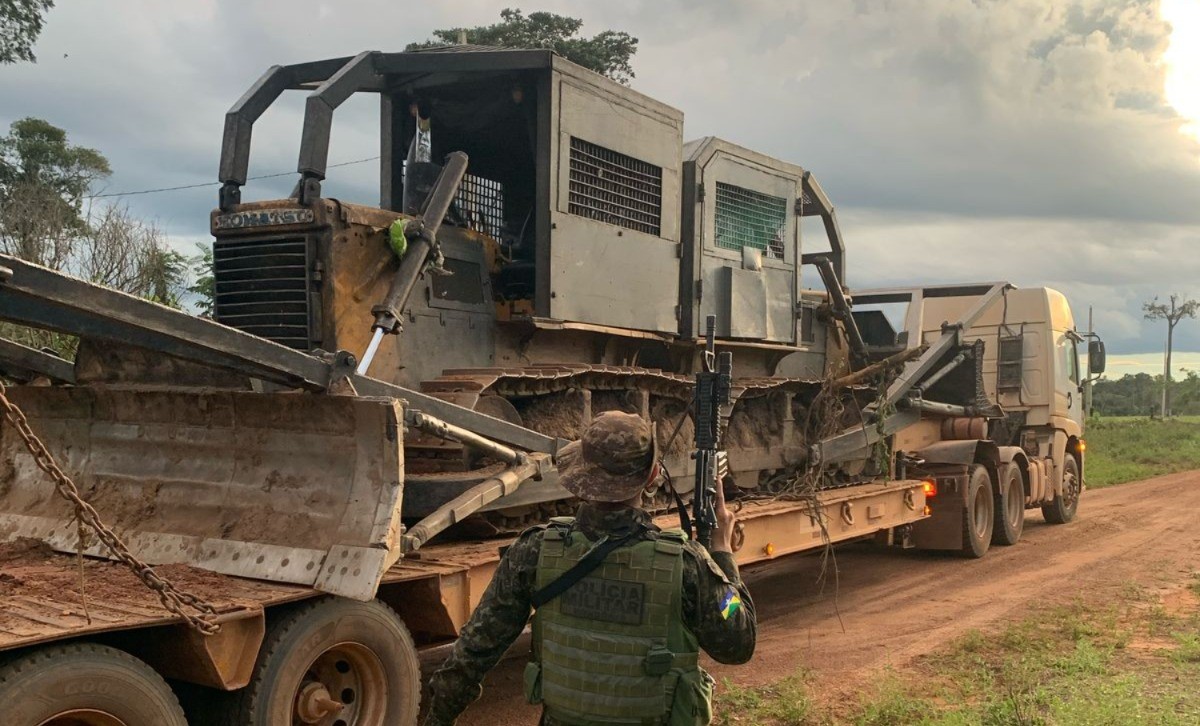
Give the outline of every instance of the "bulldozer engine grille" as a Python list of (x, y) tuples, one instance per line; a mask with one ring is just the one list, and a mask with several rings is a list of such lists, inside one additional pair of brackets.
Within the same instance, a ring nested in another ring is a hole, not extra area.
[(214, 318), (220, 323), (292, 348), (308, 351), (312, 348), (309, 320), (309, 271), (312, 267), (310, 246), (306, 237), (286, 237), (270, 239), (215, 240), (214, 247), (215, 307)]
[(504, 220), (504, 192), (502, 183), (490, 179), (470, 174), (465, 174), (455, 200), (457, 206), (464, 216), (468, 226), (474, 230), (490, 236), (494, 239), (500, 239)]
[(662, 168), (577, 138), (571, 137), (569, 179), (569, 213), (649, 234), (659, 236), (661, 228), (662, 190)]
[(788, 215), (787, 200), (729, 184), (716, 182), (715, 230), (716, 245), (721, 248), (735, 250), (750, 248), (761, 250), (768, 258), (784, 260), (784, 236)]

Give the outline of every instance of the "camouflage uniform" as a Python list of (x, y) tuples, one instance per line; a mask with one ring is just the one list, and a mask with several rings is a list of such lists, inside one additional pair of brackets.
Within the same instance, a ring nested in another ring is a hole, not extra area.
[[(490, 584), (444, 665), (432, 677), (426, 726), (450, 725), (481, 693), (480, 682), (522, 632), (530, 618), (538, 563), (546, 527), (542, 526), (528, 530), (506, 551)], [(685, 626), (695, 635), (701, 648), (718, 662), (736, 664), (747, 662), (753, 654), (756, 638), (756, 622), (753, 604), (731, 554), (722, 552), (710, 554), (695, 542), (684, 544), (682, 611)], [(622, 456), (619, 449), (641, 449), (656, 457), (652, 428), (641, 422), (642, 431), (629, 435), (629, 421), (618, 421), (610, 414), (599, 416), (582, 441), (571, 445), (560, 459), (564, 487), (592, 501), (624, 501), (630, 499), (630, 480), (634, 496), (645, 484), (650, 466), (634, 456)], [(575, 525), (592, 542), (604, 535), (617, 539), (633, 532), (657, 532), (649, 514), (637, 508), (604, 506), (585, 501), (579, 508)], [(724, 615), (721, 609), (732, 593), (741, 599), (742, 607)], [(595, 458), (605, 448), (607, 471), (595, 472)], [(588, 434), (599, 434), (607, 447), (595, 446), (589, 453)], [(590, 470), (585, 461), (593, 453)]]

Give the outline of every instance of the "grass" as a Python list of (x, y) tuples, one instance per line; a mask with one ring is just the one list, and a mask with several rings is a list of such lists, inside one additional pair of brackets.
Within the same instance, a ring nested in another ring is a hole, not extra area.
[(770, 723), (782, 726), (804, 726), (811, 723), (813, 712), (808, 689), (810, 684), (806, 675), (802, 672), (768, 686), (757, 688), (746, 688), (733, 685), (726, 679), (723, 684), (719, 710), (714, 716), (713, 723), (717, 726), (749, 725)]
[(1090, 420), (1084, 430), (1088, 447), (1085, 479), (1089, 488), (1099, 488), (1160, 475), (1193, 469), (1200, 469), (1200, 417), (1183, 417), (1164, 421), (1133, 417), (1111, 417)]
[[(1127, 724), (1194, 725), (1200, 723), (1200, 597), (1167, 607), (1158, 597), (1133, 584), (1117, 596), (1098, 603), (1076, 602), (1070, 605), (1035, 609), (1024, 618), (992, 632), (974, 630), (905, 668), (904, 674), (889, 670), (877, 675), (866, 690), (835, 704), (819, 702), (822, 681), (812, 674), (794, 676), (768, 688), (740, 688), (727, 683), (718, 696), (716, 724), (765, 724), (795, 726), (1123, 726)], [(1197, 580), (1178, 589), (1186, 596)]]

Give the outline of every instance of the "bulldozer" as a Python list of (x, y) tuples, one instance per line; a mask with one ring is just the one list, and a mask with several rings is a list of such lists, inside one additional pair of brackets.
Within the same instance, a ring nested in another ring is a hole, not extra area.
[[(703, 320), (716, 316), (718, 349), (733, 352), (737, 365), (729, 435), (729, 459), (737, 485), (747, 490), (788, 477), (809, 458), (808, 409), (824, 381), (871, 362), (843, 295), (844, 249), (834, 208), (810, 172), (717, 138), (682, 143), (682, 113), (548, 52), (451, 48), (430, 52), (378, 53), (269, 70), (227, 114), (220, 169), (220, 206), (212, 213), (216, 321), (299, 350), (352, 350), (368, 364), (361, 372), (547, 435), (576, 440), (591, 416), (614, 408), (654, 419), (678, 489), (689, 490), (690, 384), (702, 352)], [(339, 104), (360, 91), (380, 96), (380, 205), (368, 207), (322, 197), (333, 116)], [(254, 121), (285, 89), (313, 88), (306, 104), (297, 184), (290, 200), (243, 201)], [(422, 516), (441, 504), (447, 494), (479, 481), (470, 452), (432, 440), (407, 444), (406, 516)], [(454, 151), (471, 159), (438, 236), (437, 248), (399, 259), (388, 240), (393, 227), (418, 214), (443, 159)], [(565, 495), (553, 486), (533, 487), (494, 506), (507, 528), (545, 519), (546, 507)], [(400, 266), (415, 259), (425, 267), (402, 306), (381, 305)], [(829, 252), (802, 255), (801, 230), (806, 216), (823, 220)], [(801, 272), (808, 265), (837, 293), (806, 292)], [(868, 467), (838, 479), (844, 483), (879, 473)]]

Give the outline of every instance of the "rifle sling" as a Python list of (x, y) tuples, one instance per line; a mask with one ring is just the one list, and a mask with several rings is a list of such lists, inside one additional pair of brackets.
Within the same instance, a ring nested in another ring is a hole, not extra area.
[(606, 540), (595, 546), (588, 552), (573, 566), (557, 578), (533, 594), (531, 598), (531, 603), (535, 609), (539, 608), (552, 601), (581, 580), (600, 565), (610, 553), (637, 537), (644, 534), (644, 530), (636, 530), (621, 538)]
[(685, 533), (690, 540), (693, 536), (693, 524), (687, 508), (670, 479), (668, 477), (667, 482), (667, 486), (675, 501), (680, 521), (680, 527)]

